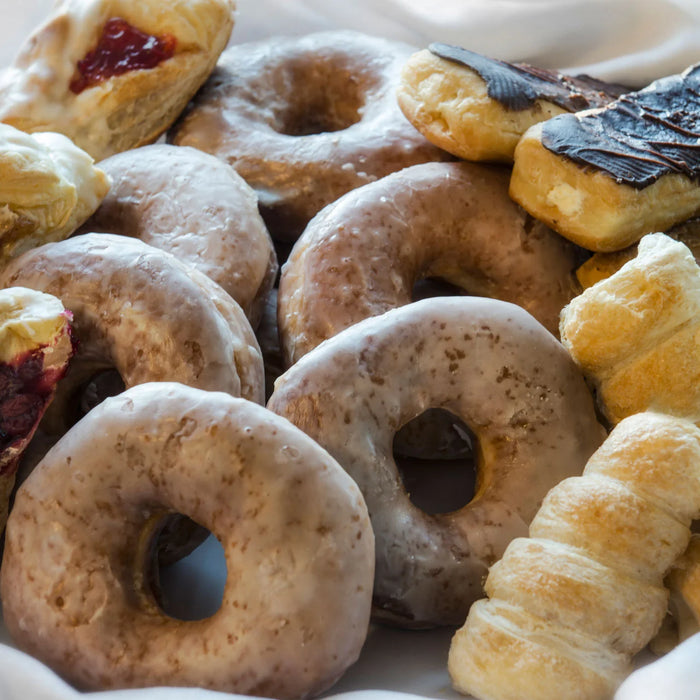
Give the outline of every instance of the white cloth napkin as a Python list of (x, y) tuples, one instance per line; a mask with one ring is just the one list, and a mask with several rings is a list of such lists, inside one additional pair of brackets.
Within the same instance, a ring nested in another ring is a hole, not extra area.
[[(494, 57), (587, 74), (639, 87), (661, 76), (677, 72), (700, 60), (700, 0), (238, 0), (237, 21), (231, 43), (242, 43), (279, 34), (298, 35), (317, 30), (347, 28), (400, 40), (422, 48), (434, 40), (457, 44)], [(364, 689), (392, 663), (396, 670), (391, 678), (427, 678), (426, 684), (415, 683), (415, 692), (442, 698), (454, 697), (446, 672), (446, 637), (437, 641), (418, 632), (404, 632), (399, 644), (395, 631), (389, 642), (375, 639), (357, 665)], [(695, 653), (670, 655), (655, 669), (653, 664), (632, 676), (617, 700), (666, 700), (697, 700), (700, 686), (700, 669), (694, 661), (700, 649), (700, 636), (694, 643)], [(7, 645), (0, 644), (0, 700), (73, 700), (81, 695), (35, 660)], [(0, 0), (0, 68), (11, 61), (23, 39), (49, 12), (52, 0)], [(152, 689), (98, 693), (89, 696), (101, 700), (216, 700), (237, 697), (195, 689)], [(405, 693), (392, 693), (390, 688), (354, 692), (343, 680), (338, 687), (348, 691), (332, 697), (338, 700), (410, 700), (406, 687), (397, 685)], [(672, 673), (692, 682), (671, 687), (666, 680)], [(8, 638), (0, 626), (0, 639)]]

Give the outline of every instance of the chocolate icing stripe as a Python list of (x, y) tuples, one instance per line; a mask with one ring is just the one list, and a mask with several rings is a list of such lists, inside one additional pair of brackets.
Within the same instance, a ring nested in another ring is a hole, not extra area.
[(569, 159), (584, 167), (602, 171), (621, 183), (640, 189), (651, 185), (664, 175), (678, 173), (694, 180), (700, 180), (700, 71), (696, 65), (681, 74), (661, 79), (639, 92), (623, 95), (607, 107), (592, 113), (577, 115), (561, 115), (544, 123), (542, 130), (542, 142), (545, 148)]
[(621, 86), (604, 83), (587, 76), (565, 76), (557, 72), (538, 68), (525, 64), (514, 64), (487, 57), (460, 47), (442, 43), (431, 43), (428, 48), (435, 55), (474, 70), (486, 83), (488, 96), (511, 111), (521, 111), (532, 107), (538, 99), (545, 99), (569, 111), (577, 111), (606, 104), (627, 90)]

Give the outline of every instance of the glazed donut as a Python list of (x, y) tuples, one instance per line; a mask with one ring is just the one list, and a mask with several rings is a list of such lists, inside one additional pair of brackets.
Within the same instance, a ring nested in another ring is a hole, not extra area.
[(574, 242), (592, 251), (607, 252), (621, 249), (637, 241), (645, 234), (664, 230), (693, 216), (700, 210), (700, 168), (697, 157), (697, 146), (700, 136), (697, 113), (700, 108), (700, 68), (699, 64), (681, 74), (658, 80), (642, 90), (622, 96), (601, 109), (561, 115), (529, 128), (516, 146), (510, 190), (511, 196), (528, 211)]
[(98, 161), (115, 153), (154, 141), (175, 119), (210, 73), (229, 39), (233, 24), (234, 0), (138, 0), (59, 0), (49, 17), (26, 39), (13, 63), (0, 78), (0, 120), (27, 132), (54, 131), (64, 134)]
[(278, 288), (273, 288), (268, 296), (260, 324), (256, 331), (256, 336), (258, 340), (262, 354), (265, 372), (265, 394), (267, 402), (273, 391), (275, 381), (285, 370), (284, 361), (279, 338), (277, 318), (278, 300)]
[[(66, 434), (20, 488), (9, 520), (1, 580), (4, 620), (16, 644), (80, 687), (90, 689), (154, 686), (192, 686), (281, 699), (303, 698), (328, 688), (357, 658), (368, 631), (374, 558), (371, 526), (361, 492), (337, 463), (302, 432), (262, 407), (242, 399), (167, 382), (141, 385), (103, 402)], [(173, 513), (185, 514), (212, 532), (222, 545), (228, 570), (221, 608), (208, 618), (184, 622), (165, 615), (148, 583), (151, 545), (164, 518)]]
[[(528, 524), (547, 491), (562, 478), (580, 473), (587, 459), (602, 441), (604, 432), (596, 419), (593, 401), (581, 375), (559, 342), (522, 308), (503, 301), (472, 297), (444, 297), (421, 300), (357, 323), (316, 347), (278, 378), (267, 407), (292, 421), (331, 453), (360, 486), (368, 505), (376, 540), (375, 612), (378, 618), (413, 627), (462, 623), (472, 602), (482, 596), (482, 578), (513, 537), (527, 533)], [(430, 515), (413, 505), (402, 485), (392, 453), (392, 438), (400, 427), (429, 408), (445, 408), (469, 425), (478, 440), (477, 485), (473, 501), (452, 513)]]
[(508, 170), (471, 163), (428, 163), (410, 167), (348, 193), (316, 215), (298, 241), (282, 270), (279, 295), (279, 330), (288, 367), (326, 338), (360, 320), (411, 301), (415, 283), (425, 277), (440, 277), (471, 294), (498, 298), (521, 305), (552, 332), (558, 333), (559, 312), (579, 292), (574, 273), (578, 263), (578, 249), (522, 211), (508, 196)]
[(9, 125), (0, 123), (0, 266), (24, 251), (44, 243), (65, 238), (75, 231), (96, 209), (109, 189), (109, 179), (101, 169), (94, 166), (92, 158), (61, 134), (49, 133), (26, 134)]
[(0, 533), (4, 530), (10, 498), (20, 460), (25, 451), (54, 395), (57, 384), (64, 376), (74, 352), (71, 330), (71, 313), (65, 310), (59, 299), (48, 294), (21, 287), (0, 289)]
[(399, 106), (410, 122), (434, 144), (461, 158), (480, 161), (486, 160), (510, 163), (519, 138), (531, 126), (556, 115), (605, 105), (627, 90), (621, 86), (602, 82), (586, 76), (571, 76), (521, 63), (514, 64), (490, 58), (457, 46), (435, 43), (411, 56), (404, 66), (397, 95)]
[(231, 167), (212, 156), (192, 148), (155, 144), (117, 154), (101, 162), (100, 166), (111, 179), (112, 185), (97, 211), (78, 232), (105, 232), (136, 237), (147, 243), (171, 252), (180, 260), (193, 265), (216, 282), (238, 302), (255, 328), (259, 321), (264, 303), (277, 275), (277, 261), (272, 242), (258, 211), (255, 193)]
[(262, 213), (274, 240), (294, 241), (315, 213), (347, 191), (414, 163), (448, 159), (449, 155), (428, 143), (401, 114), (394, 97), (402, 64), (414, 49), (406, 45), (349, 31), (330, 31), (292, 38), (280, 38), (229, 47), (222, 55), (213, 74), (167, 137), (176, 144), (193, 146), (228, 161), (258, 193)]
[(61, 435), (80, 414), (76, 399), (80, 397), (83, 412), (91, 406), (86, 388), (103, 372), (115, 370), (126, 387), (150, 381), (175, 381), (205, 389), (219, 390), (260, 403), (264, 401), (262, 360), (255, 336), (240, 307), (215, 283), (198, 271), (181, 263), (170, 254), (135, 239), (109, 234), (87, 234), (37, 248), (22, 255), (0, 272), (0, 286), (23, 286), (54, 294), (74, 313), (74, 333), (79, 345), (69, 374), (61, 384), (40, 428), (51, 435)]

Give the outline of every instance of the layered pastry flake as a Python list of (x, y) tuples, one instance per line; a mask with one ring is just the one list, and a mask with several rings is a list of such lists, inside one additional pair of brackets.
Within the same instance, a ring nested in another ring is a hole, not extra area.
[(654, 410), (684, 417), (695, 422), (700, 421), (700, 350), (697, 321), (700, 310), (700, 269), (688, 247), (662, 233), (646, 235), (639, 243), (637, 255), (612, 275), (588, 288), (562, 310), (560, 330), (562, 343), (595, 386), (600, 407), (610, 423), (615, 424), (625, 417), (646, 410)]
[(21, 287), (8, 287), (0, 290), (0, 531), (4, 529), (11, 491), (14, 485), (20, 459), (54, 396), (58, 382), (64, 377), (74, 352), (71, 323), (73, 315), (65, 309), (61, 301), (52, 295)]
[(0, 78), (0, 120), (28, 132), (53, 131), (65, 134), (97, 160), (153, 141), (169, 127), (210, 73), (229, 39), (233, 26), (234, 0), (138, 0), (60, 0), (44, 23), (26, 39), (13, 63)]
[(581, 476), (565, 479), (550, 490), (531, 523), (529, 537), (515, 539), (489, 573), (485, 586), (488, 597), (472, 605), (466, 622), (451, 641), (449, 669), (455, 688), (480, 700), (554, 699), (608, 700), (632, 669), (631, 658), (653, 638), (667, 611), (668, 593), (663, 584), (664, 575), (689, 544), (691, 521), (700, 517), (700, 429), (687, 420), (647, 411), (622, 420), (588, 462)]
[(24, 251), (42, 244), (67, 238), (97, 209), (111, 185), (109, 179), (88, 154), (76, 146), (66, 137), (57, 133), (38, 133), (30, 135), (6, 124), (0, 124), (0, 266)]

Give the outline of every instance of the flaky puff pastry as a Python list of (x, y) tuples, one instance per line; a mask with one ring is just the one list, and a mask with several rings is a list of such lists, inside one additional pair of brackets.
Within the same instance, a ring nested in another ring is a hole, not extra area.
[(700, 269), (688, 247), (663, 233), (645, 235), (639, 243), (637, 256), (622, 266), (616, 273), (585, 290), (561, 311), (560, 330), (562, 343), (595, 387), (600, 408), (612, 425), (625, 417), (646, 410), (655, 410), (683, 417), (696, 422), (700, 420)]
[[(25, 41), (13, 63), (0, 79), (0, 120), (28, 132), (56, 131), (67, 135), (97, 160), (153, 141), (169, 127), (210, 73), (229, 38), (233, 27), (235, 0), (61, 0), (43, 24)], [(149, 68), (136, 68), (103, 80), (76, 93), (71, 88), (71, 83), (79, 77), (78, 64), (99, 46), (107, 21), (114, 19), (125, 20), (130, 27), (151, 37), (151, 41), (166, 40), (173, 51), (172, 56)]]
[(473, 605), (464, 626), (454, 636), (449, 653), (449, 669), (455, 688), (483, 700), (553, 700), (557, 699), (602, 700), (609, 698), (631, 669), (631, 659), (653, 638), (666, 613), (668, 594), (663, 585), (664, 574), (689, 545), (691, 520), (700, 517), (700, 430), (690, 421), (648, 411), (622, 421), (589, 460), (582, 475), (564, 480), (549, 492), (531, 524), (528, 538), (513, 539), (501, 560), (491, 568), (485, 586), (488, 597)]
[(0, 266), (12, 258), (29, 249), (45, 243), (64, 239), (76, 230), (97, 208), (108, 191), (110, 183), (106, 174), (95, 165), (92, 158), (63, 135), (56, 133), (38, 133), (31, 135), (5, 124), (0, 124)]

